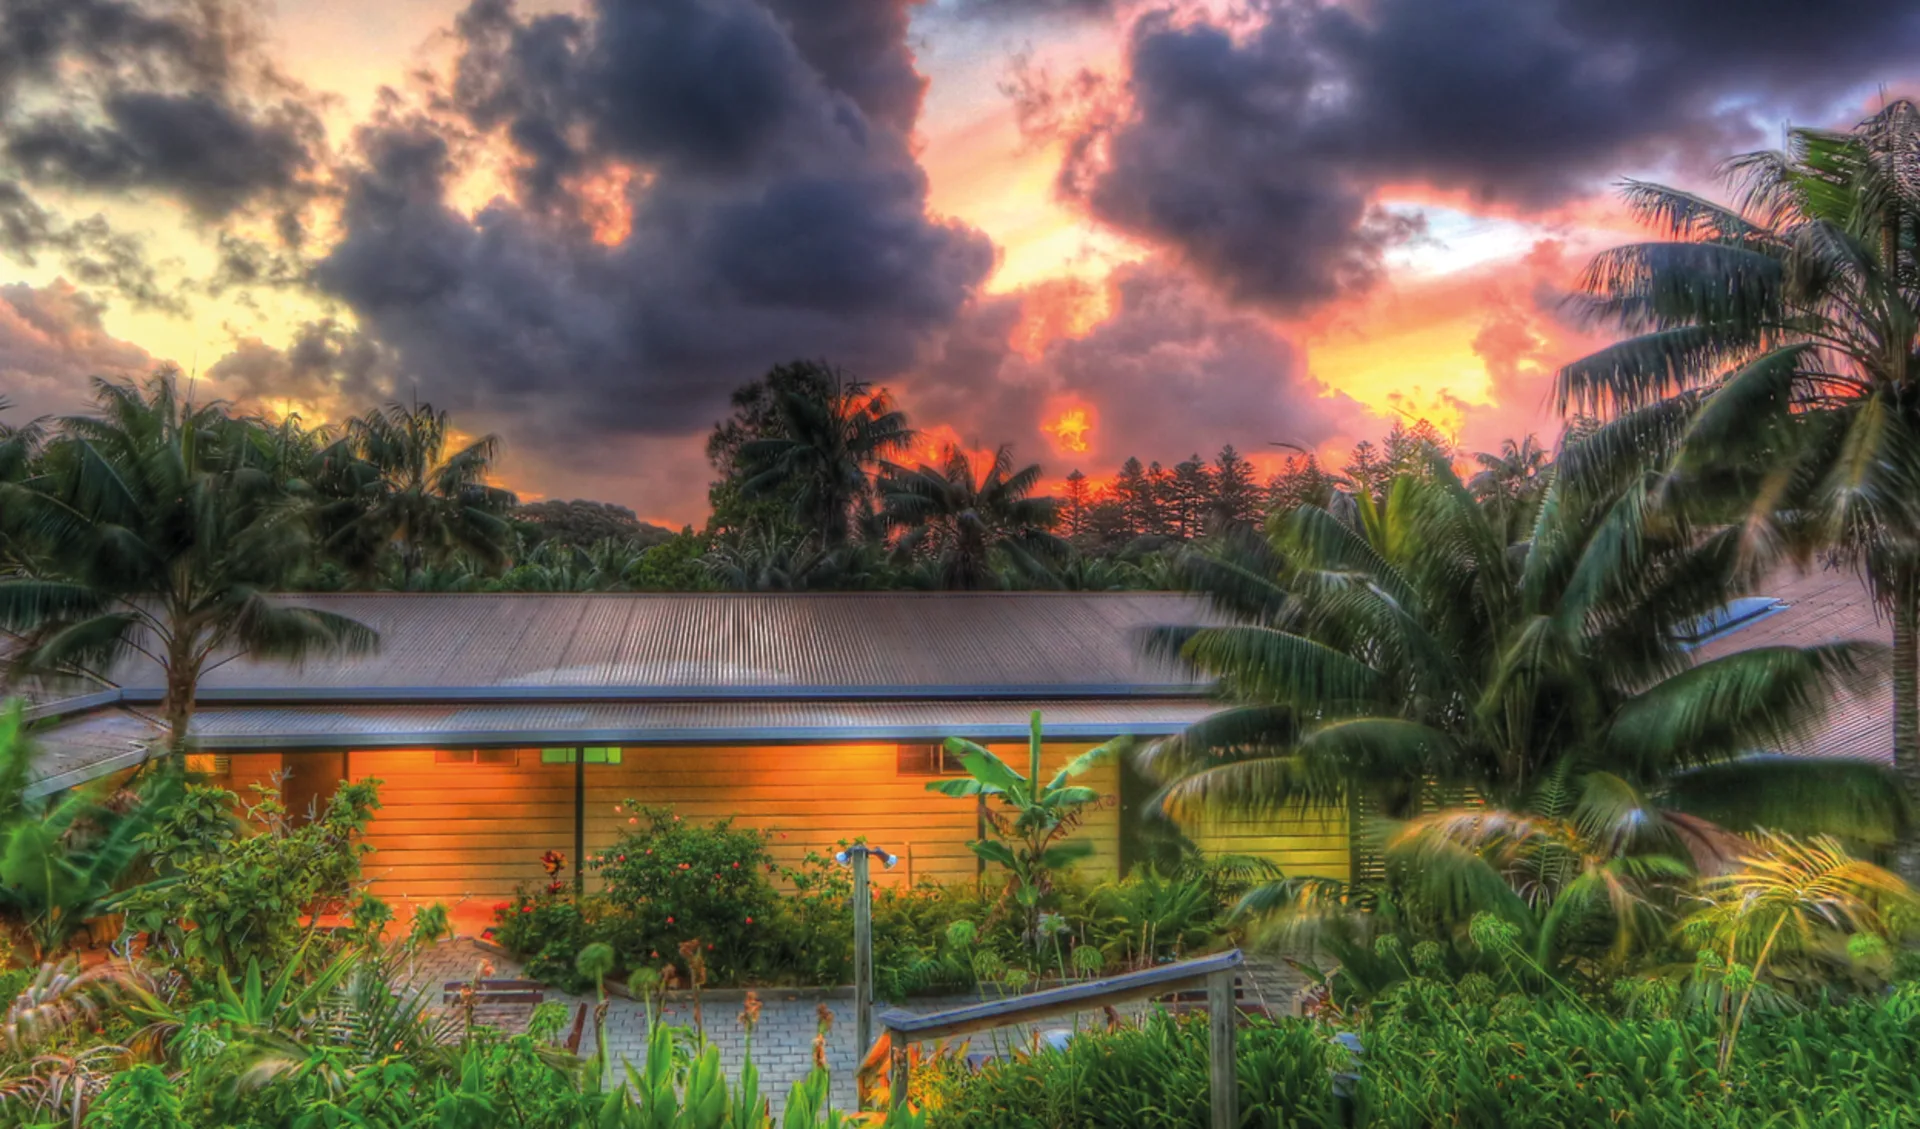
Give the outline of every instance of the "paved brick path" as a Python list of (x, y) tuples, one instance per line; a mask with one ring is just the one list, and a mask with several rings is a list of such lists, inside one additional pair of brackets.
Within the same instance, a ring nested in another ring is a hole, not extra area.
[[(751, 1048), (763, 1088), (778, 1113), (790, 1088), (812, 1069), (819, 1008), (824, 1005), (834, 1018), (825, 1048), (835, 1107), (849, 1109), (855, 1104), (855, 1055), (851, 993), (831, 990), (760, 989), (761, 1012)], [(416, 963), (416, 983), (437, 996), (446, 982), (473, 979), (485, 963), (493, 965), (492, 979), (516, 978), (521, 971), (511, 959), (481, 948), (468, 938), (456, 938), (420, 955)], [(743, 992), (707, 993), (703, 998), (702, 1025), (709, 1041), (717, 1046), (730, 1080), (736, 1078), (748, 1047), (741, 1019)], [(642, 1003), (617, 997), (610, 1001), (606, 1024), (610, 1053), (615, 1062), (643, 1063), (647, 1039), (647, 1017)], [(1255, 962), (1248, 1003), (1260, 1003), (1276, 1014), (1290, 1011), (1299, 978), (1285, 966)], [(508, 1031), (523, 1030), (533, 1008), (524, 1006), (477, 1009), (476, 1020)], [(583, 1004), (589, 1009), (581, 1053), (592, 1054), (592, 999), (548, 989), (545, 999), (566, 1005), (569, 1027)], [(1027, 1042), (1035, 1036), (1032, 1028), (1010, 1028), (995, 1038), (976, 1035), (970, 1047), (976, 1052)], [(661, 1019), (680, 1026), (693, 1026), (691, 1000), (677, 993), (667, 1003)], [(904, 1005), (911, 1011), (935, 1011), (971, 1000), (919, 999)], [(1104, 1027), (1105, 1016), (1090, 1012), (1079, 1019), (1082, 1028)], [(1046, 1029), (1072, 1028), (1073, 1019), (1054, 1019), (1040, 1025)], [(1128, 1020), (1137, 1020), (1146, 1010), (1144, 1005), (1122, 1009)]]

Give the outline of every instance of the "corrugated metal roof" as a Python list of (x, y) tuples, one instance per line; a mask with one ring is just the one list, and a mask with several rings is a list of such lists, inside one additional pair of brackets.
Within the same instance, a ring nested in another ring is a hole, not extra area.
[[(1144, 627), (1196, 622), (1205, 616), (1196, 600), (1173, 594), (996, 593), (858, 594), (620, 594), (598, 595), (353, 594), (300, 596), (297, 602), (351, 617), (379, 631), (381, 650), (366, 658), (313, 660), (300, 667), (240, 658), (210, 670), (201, 681), (201, 700), (408, 700), (725, 697), (968, 697), (1177, 693), (1197, 689), (1184, 672), (1143, 657), (1137, 637)], [(129, 701), (153, 701), (165, 686), (156, 663), (137, 655), (113, 673)]]
[[(1868, 641), (1891, 644), (1891, 624), (1881, 615), (1864, 583), (1850, 569), (1816, 569), (1808, 573), (1782, 572), (1756, 594), (1781, 600), (1786, 607), (1716, 639), (1699, 649), (1702, 660), (1752, 648), (1781, 645), (1804, 646), (1843, 641)], [(1777, 751), (1792, 754), (1892, 762), (1892, 694), (1890, 681), (1882, 681), (1871, 693), (1857, 697), (1843, 697), (1833, 703), (1825, 723), (1812, 734)]]
[[(1047, 735), (1062, 740), (1094, 740), (1129, 734), (1153, 737), (1176, 732), (1218, 707), (1206, 698), (1140, 698), (1113, 700), (956, 701), (952, 700), (828, 701), (564, 702), (339, 706), (214, 705), (197, 711), (191, 728), (195, 748), (210, 751), (626, 744), (773, 743), (940, 740), (950, 735), (1001, 741), (1025, 737), (1031, 709), (1042, 710)], [(39, 792), (74, 783), (139, 761), (163, 731), (153, 720), (123, 709), (103, 709), (37, 734)]]

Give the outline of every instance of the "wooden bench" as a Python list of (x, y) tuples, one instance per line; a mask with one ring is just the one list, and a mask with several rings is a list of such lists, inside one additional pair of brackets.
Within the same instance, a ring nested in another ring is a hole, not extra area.
[(455, 1004), (461, 1002), (466, 991), (471, 987), (473, 1003), (477, 1006), (536, 1005), (544, 1001), (544, 986), (540, 982), (525, 980), (483, 979), (476, 981), (449, 981), (444, 984), (443, 1004)]

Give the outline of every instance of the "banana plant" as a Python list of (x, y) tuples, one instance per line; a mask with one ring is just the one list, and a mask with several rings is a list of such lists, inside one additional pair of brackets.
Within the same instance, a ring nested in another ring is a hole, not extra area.
[(1024, 911), (1028, 936), (1038, 942), (1040, 905), (1052, 887), (1050, 875), (1095, 853), (1091, 841), (1067, 839), (1081, 823), (1086, 808), (1100, 800), (1099, 791), (1071, 781), (1124, 752), (1132, 739), (1122, 738), (1101, 745), (1074, 758), (1048, 780), (1042, 781), (1043, 715), (1035, 710), (1030, 716), (1029, 771), (1024, 776), (981, 745), (959, 738), (947, 738), (946, 747), (960, 762), (968, 776), (929, 782), (927, 790), (957, 798), (989, 797), (995, 802), (986, 808), (986, 826), (990, 837), (967, 844), (978, 857), (1006, 869), (1012, 877), (1008, 893)]

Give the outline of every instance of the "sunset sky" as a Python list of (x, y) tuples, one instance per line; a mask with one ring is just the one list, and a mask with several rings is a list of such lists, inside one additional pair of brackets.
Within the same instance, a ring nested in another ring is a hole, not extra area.
[(0, 385), (15, 418), (81, 408), (89, 375), (134, 376), (171, 361), (196, 377), (196, 394), (320, 421), (416, 395), (505, 440), (504, 480), (527, 497), (597, 497), (664, 522), (700, 521), (709, 471), (700, 447), (732, 390), (781, 360), (822, 357), (893, 391), (932, 446), (1013, 443), (1019, 457), (1104, 478), (1128, 454), (1168, 463), (1230, 443), (1270, 463), (1291, 443), (1332, 453), (1403, 418), (1430, 418), (1471, 450), (1558, 426), (1545, 399), (1553, 368), (1604, 340), (1569, 318), (1562, 300), (1595, 250), (1639, 236), (1614, 199), (1622, 177), (1654, 178), (1717, 194), (1722, 159), (1778, 143), (1787, 124), (1848, 125), (1920, 79), (1920, 7), (1909, 0), (922, 0), (0, 0)]

